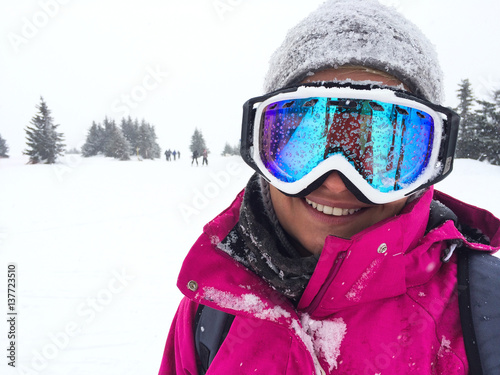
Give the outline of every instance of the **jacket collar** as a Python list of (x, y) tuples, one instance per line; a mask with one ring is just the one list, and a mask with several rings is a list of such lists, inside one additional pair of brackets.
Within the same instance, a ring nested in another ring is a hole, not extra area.
[[(440, 236), (431, 241), (423, 240), (429, 216), (429, 209), (434, 190), (430, 189), (424, 195), (407, 205), (399, 215), (385, 220), (361, 232), (349, 239), (343, 239), (332, 236), (328, 237), (315, 271), (299, 303), (298, 308), (317, 318), (328, 316), (335, 312), (358, 304), (397, 296), (406, 292), (407, 285), (414, 284), (423, 273), (428, 277), (438, 271), (440, 267), (441, 246), (431, 246)], [(450, 238), (459, 235), (452, 222), (448, 234)], [(407, 272), (409, 266), (418, 268)]]
[(290, 301), (271, 287), (268, 283), (217, 247), (238, 222), (240, 208), (243, 197), (243, 191), (236, 198), (232, 205), (204, 227), (203, 233), (191, 249), (184, 260), (177, 282), (178, 288), (185, 296), (194, 301), (231, 314), (258, 318), (283, 324), (290, 325), (290, 321), (296, 314), (294, 307)]
[(481, 208), (462, 202), (439, 191), (435, 191), (434, 199), (451, 209), (458, 217), (459, 222), (468, 226), (488, 240), (489, 244), (487, 245), (478, 243), (468, 238), (461, 238), (469, 248), (476, 250), (485, 250), (493, 253), (500, 250), (500, 220), (491, 213)]

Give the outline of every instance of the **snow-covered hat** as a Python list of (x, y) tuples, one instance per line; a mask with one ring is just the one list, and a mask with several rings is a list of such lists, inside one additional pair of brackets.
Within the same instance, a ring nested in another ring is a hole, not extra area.
[(288, 32), (283, 44), (275, 51), (270, 60), (270, 65), (264, 84), (265, 91), (270, 92), (301, 81), (311, 72), (329, 68), (337, 68), (344, 65), (358, 65), (386, 72), (402, 81), (411, 91), (437, 104), (443, 101), (442, 73), (434, 47), (421, 31), (394, 9), (384, 6), (376, 0), (328, 0)]

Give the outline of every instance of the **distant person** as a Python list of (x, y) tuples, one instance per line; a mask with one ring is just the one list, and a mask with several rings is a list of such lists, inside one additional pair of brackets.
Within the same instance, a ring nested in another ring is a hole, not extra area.
[(172, 153), (170, 149), (169, 149), (165, 151), (166, 161), (170, 161), (171, 159), (171, 155)]
[(177, 152), (175, 150), (172, 152), (173, 159), (175, 162), (177, 154)]
[(203, 156), (202, 165), (205, 165), (205, 163), (208, 167), (208, 152), (205, 148), (202, 155)]
[(181, 155), (180, 151), (177, 151), (177, 155), (180, 160), (180, 155)]
[(197, 150), (194, 150), (192, 154), (192, 161), (191, 166), (196, 160), (196, 164), (198, 167), (199, 163), (198, 165), (198, 160), (197, 160), (199, 156), (199, 154)]

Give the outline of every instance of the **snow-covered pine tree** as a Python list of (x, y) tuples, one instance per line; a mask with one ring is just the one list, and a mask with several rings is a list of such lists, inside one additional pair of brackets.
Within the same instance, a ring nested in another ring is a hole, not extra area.
[(38, 109), (38, 114), (35, 115), (30, 122), (32, 126), (28, 126), (25, 130), (27, 135), (27, 148), (23, 153), (29, 156), (29, 163), (35, 164), (42, 162), (48, 164), (54, 164), (58, 156), (62, 156), (64, 152), (65, 146), (63, 143), (63, 134), (56, 131), (59, 125), (54, 124), (51, 113), (42, 96), (40, 99), (40, 104), (35, 107)]
[(224, 148), (222, 152), (222, 156), (226, 156), (233, 155), (234, 153), (233, 147), (227, 142), (226, 141)]
[(493, 164), (500, 165), (500, 90), (498, 90), (493, 93), (493, 103), (485, 100), (478, 101), (479, 107), (476, 111), (476, 116), (479, 146), (479, 160), (486, 160)]
[(157, 136), (156, 136), (154, 127), (152, 126), (143, 119), (139, 128), (139, 133), (138, 142), (139, 154), (142, 158), (149, 159), (159, 158), (161, 155), (161, 151), (160, 146), (156, 143)]
[(8, 154), (9, 148), (7, 145), (6, 140), (2, 138), (1, 134), (0, 136), (0, 158), (8, 158), (9, 156)]
[(130, 143), (127, 141), (122, 132), (116, 125), (115, 121), (111, 120), (106, 117), (103, 123), (104, 125), (104, 133), (105, 137), (104, 148), (104, 155), (107, 157), (111, 157), (122, 160), (130, 160)]
[(151, 149), (151, 153), (153, 158), (160, 158), (161, 156), (161, 148), (157, 142), (157, 137), (155, 129), (155, 127), (149, 124), (148, 124), (150, 131), (152, 142)]
[(139, 134), (139, 126), (137, 121), (132, 121), (129, 115), (128, 119), (122, 118), (121, 123), (121, 129), (124, 136), (131, 145), (130, 155), (135, 155), (137, 151)]
[(240, 143), (238, 143), (234, 146), (233, 147), (233, 155), (235, 155), (239, 156), (240, 154)]
[(116, 159), (123, 160), (130, 160), (130, 151), (131, 147), (129, 143), (119, 128), (115, 128), (115, 130), (112, 136), (112, 147), (114, 151), (114, 155), (113, 155)]
[(477, 120), (473, 108), (476, 99), (473, 94), (471, 83), (468, 79), (463, 79), (459, 85), (459, 89), (457, 90), (459, 102), (458, 106), (456, 110), (461, 117), (461, 119), (457, 142), (456, 155), (457, 158), (463, 158), (478, 159), (480, 155), (477, 128)]
[(196, 150), (198, 154), (200, 156), (201, 156), (204, 150), (207, 149), (205, 141), (201, 131), (196, 128), (193, 134), (191, 139), (190, 150), (193, 154)]
[(96, 124), (94, 120), (88, 132), (85, 144), (82, 147), (82, 155), (85, 157), (89, 157), (97, 155), (103, 153), (105, 140), (104, 135), (104, 130), (100, 124)]
[(114, 157), (114, 151), (113, 139), (117, 129), (115, 121), (107, 118), (106, 116), (103, 122), (104, 138), (104, 144), (103, 151), (105, 156), (108, 157)]
[(140, 127), (139, 126), (138, 143), (137, 141), (138, 152), (141, 157), (145, 159), (150, 158), (149, 153), (150, 138), (148, 130), (144, 125), (144, 120), (143, 120)]

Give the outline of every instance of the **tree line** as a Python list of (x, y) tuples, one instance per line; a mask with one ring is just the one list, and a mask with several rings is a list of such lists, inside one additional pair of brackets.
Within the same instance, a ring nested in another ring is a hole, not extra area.
[(222, 156), (235, 155), (240, 155), (240, 145), (239, 143), (234, 146), (231, 146), (227, 141), (222, 152)]
[[(457, 90), (458, 106), (454, 108), (461, 117), (456, 153), (456, 158), (466, 158), (489, 162), (496, 165), (500, 165), (500, 89), (494, 90), (491, 94), (489, 100), (480, 100), (475, 97), (471, 83), (468, 79), (463, 79)], [(158, 144), (154, 126), (144, 120), (140, 122), (136, 119), (122, 118), (119, 127), (114, 120), (106, 117), (101, 124), (94, 121), (88, 131), (85, 143), (81, 149), (82, 156), (87, 157), (101, 154), (108, 157), (112, 157), (122, 160), (129, 160), (132, 155), (148, 159), (160, 158), (161, 150)], [(65, 153), (64, 135), (60, 132), (43, 97), (41, 97), (40, 102), (36, 107), (38, 111), (25, 129), (26, 135), (26, 148), (22, 153), (29, 156), (29, 163), (53, 163)], [(191, 152), (197, 151), (199, 156), (207, 148), (201, 130), (195, 129), (190, 146)], [(9, 148), (5, 139), (0, 134), (0, 158), (9, 157)], [(239, 145), (233, 146), (226, 142), (222, 155), (239, 155)]]
[[(58, 131), (59, 124), (55, 124), (51, 112), (42, 96), (39, 103), (36, 107), (38, 111), (25, 129), (26, 133), (26, 148), (22, 153), (29, 156), (29, 164), (43, 163), (50, 164), (55, 163), (58, 157), (68, 153), (80, 153), (85, 157), (100, 155), (116, 158), (122, 160), (129, 160), (131, 155), (136, 155), (141, 158), (152, 159), (161, 157), (161, 149), (157, 142), (155, 127), (144, 120), (140, 122), (136, 119), (129, 118), (122, 118), (119, 127), (114, 120), (106, 117), (101, 124), (94, 121), (88, 131), (84, 145), (79, 150), (75, 148), (65, 151), (64, 134)], [(190, 145), (191, 152), (196, 151), (200, 155), (206, 150), (210, 152), (206, 144), (202, 133), (199, 129), (195, 129)], [(9, 148), (6, 140), (0, 135), (0, 158), (9, 158)]]
[(88, 131), (85, 143), (82, 147), (82, 156), (87, 157), (95, 156), (101, 154), (107, 157), (113, 157), (120, 160), (130, 160), (130, 156), (135, 155), (145, 159), (151, 159), (160, 158), (161, 154), (161, 149), (156, 140), (157, 138), (154, 127), (144, 120), (140, 122), (136, 119), (132, 120), (130, 116), (126, 119), (122, 117), (120, 127), (117, 126), (115, 121), (106, 117), (101, 125), (94, 122)]
[(487, 161), (492, 164), (500, 165), (500, 89), (494, 90), (490, 96), (490, 100), (480, 100), (475, 97), (471, 83), (468, 79), (463, 79), (459, 85), (458, 92), (459, 105), (455, 109), (461, 117), (457, 143), (456, 154), (456, 158), (466, 158), (483, 161)]

